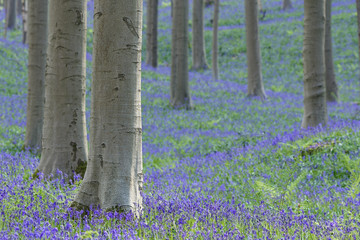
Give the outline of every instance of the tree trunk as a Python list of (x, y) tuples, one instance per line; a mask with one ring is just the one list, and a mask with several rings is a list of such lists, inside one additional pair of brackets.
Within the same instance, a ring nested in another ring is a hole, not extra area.
[(283, 0), (282, 7), (283, 10), (288, 10), (293, 8), (291, 1), (292, 0)]
[(249, 0), (245, 0), (245, 9), (246, 35), (247, 53), (248, 75), (248, 96), (259, 96), (262, 100), (266, 99), (266, 96), (263, 85), (261, 69), (261, 58), (259, 38), (258, 27), (258, 10), (257, 1)]
[(28, 44), (27, 36), (28, 28), (28, 19), (27, 21), (28, 15), (28, 0), (25, 0), (24, 3), (22, 12), (23, 28), (23, 44)]
[(188, 20), (189, 0), (173, 0), (173, 9), (172, 36), (172, 52), (171, 75), (171, 105), (174, 107), (184, 107), (187, 109), (192, 109), (192, 103), (189, 89), (188, 80)]
[(22, 13), (22, 9), (23, 5), (22, 4), (22, 0), (16, 0), (16, 15), (20, 16)]
[(46, 176), (52, 174), (56, 175), (58, 169), (59, 170), (71, 177), (74, 172), (81, 173), (86, 163), (87, 155), (87, 145), (85, 111), (85, 72), (86, 40), (86, 0), (74, 0), (70, 1), (62, 0), (49, 0), (49, 28), (47, 58), (45, 82), (45, 94), (44, 117), (42, 152), (38, 170)]
[(332, 102), (337, 102), (338, 98), (338, 88), (335, 75), (334, 68), (332, 50), (332, 43), (331, 22), (331, 7), (332, 1), (330, 0), (325, 0), (326, 2), (326, 17), (325, 38), (325, 55), (326, 77), (326, 95), (327, 101)]
[(115, 1), (101, 0), (95, 0), (94, 6), (96, 10), (94, 18), (94, 48), (93, 77), (90, 131), (90, 151), (88, 164), (85, 177), (71, 207), (85, 209), (92, 205), (107, 210), (117, 210), (124, 211), (141, 209), (142, 171), (142, 135), (141, 112), (141, 61), (143, 0), (119, 0)]
[(29, 38), (28, 43), (29, 43), (28, 66), (28, 88), (27, 111), (26, 133), (24, 146), (28, 148), (41, 150), (41, 146), (43, 121), (44, 107), (44, 86), (45, 72), (46, 58), (47, 36), (47, 24), (48, 0), (31, 0), (29, 3), (29, 20), (28, 24), (29, 28)]
[(6, 17), (6, 29), (14, 29), (16, 25), (16, 0), (7, 0)]
[(219, 10), (220, 0), (215, 0), (214, 10), (213, 25), (213, 35), (212, 54), (212, 74), (213, 80), (218, 80), (219, 76), (218, 63), (218, 28), (219, 14)]
[(263, 10), (261, 0), (257, 0), (258, 5), (258, 9), (261, 13)]
[(147, 27), (146, 32), (147, 36), (146, 43), (147, 47), (146, 48), (146, 64), (151, 66), (155, 68), (157, 67), (158, 59), (157, 51), (158, 49), (157, 37), (158, 23), (158, 0), (148, 0), (147, 9)]
[(191, 67), (195, 70), (199, 70), (206, 69), (208, 68), (208, 66), (206, 62), (205, 45), (204, 30), (204, 20), (203, 22), (204, 14), (204, 1), (202, 0), (193, 0), (192, 24), (192, 53), (193, 67)]
[(319, 125), (319, 124), (326, 125), (327, 121), (326, 89), (325, 82), (325, 52), (324, 54), (325, 46), (325, 0), (304, 0), (304, 38), (303, 53), (304, 75), (304, 113), (301, 128), (315, 127)]
[(358, 37), (359, 53), (358, 59), (359, 61), (359, 70), (360, 68), (360, 0), (356, 0), (357, 17), (358, 31)]

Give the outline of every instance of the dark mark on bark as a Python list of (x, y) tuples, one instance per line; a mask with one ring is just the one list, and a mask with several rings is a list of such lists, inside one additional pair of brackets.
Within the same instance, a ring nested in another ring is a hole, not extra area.
[(105, 143), (102, 143), (101, 146), (103, 148), (107, 147), (106, 146)]
[(77, 15), (76, 19), (77, 17), (77, 19), (75, 23), (75, 25), (79, 25), (83, 23), (83, 15), (82, 11), (78, 10), (75, 10), (75, 11)]
[(77, 146), (78, 145), (74, 142), (70, 142), (70, 146), (72, 146), (72, 154), (71, 152), (72, 157), (72, 161), (76, 161)]
[(100, 12), (98, 12), (94, 14), (94, 19), (96, 16), (98, 20), (103, 14)]
[(71, 124), (76, 125), (78, 119), (77, 118), (76, 108), (73, 112), (73, 119), (71, 123)]
[(131, 19), (126, 17), (123, 17), (123, 20), (126, 24), (131, 33), (138, 38), (139, 38), (139, 37), (138, 33), (137, 33), (133, 23)]
[(102, 169), (103, 167), (103, 156), (101, 155), (99, 155), (100, 161), (100, 165)]

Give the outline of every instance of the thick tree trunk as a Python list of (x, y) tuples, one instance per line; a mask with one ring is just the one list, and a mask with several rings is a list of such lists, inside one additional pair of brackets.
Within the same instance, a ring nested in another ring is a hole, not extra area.
[(292, 0), (283, 0), (282, 7), (283, 10), (288, 10), (293, 8), (291, 1)]
[(7, 0), (6, 11), (6, 29), (14, 29), (16, 25), (16, 0)]
[(212, 74), (213, 80), (218, 80), (219, 76), (218, 59), (218, 28), (219, 16), (219, 12), (220, 0), (215, 0), (214, 10), (213, 25), (213, 35), (212, 54)]
[(319, 124), (326, 125), (327, 121), (326, 89), (325, 82), (325, 52), (324, 54), (325, 46), (325, 0), (304, 0), (304, 38), (303, 53), (304, 75), (304, 113), (301, 128), (315, 127), (319, 125)]
[(157, 52), (158, 48), (157, 38), (158, 22), (158, 0), (148, 0), (147, 9), (147, 28), (146, 33), (147, 37), (146, 42), (146, 64), (151, 66), (155, 68), (157, 67), (158, 60), (158, 56)]
[(26, 148), (36, 149), (41, 150), (42, 133), (44, 108), (44, 86), (45, 72), (46, 58), (47, 36), (47, 24), (48, 0), (31, 0), (29, 3), (29, 20), (28, 24), (29, 28), (29, 38), (28, 43), (29, 43), (28, 66), (28, 88), (27, 111), (26, 133), (25, 138), (25, 142), (24, 144)]
[(72, 205), (75, 208), (87, 208), (92, 205), (99, 206), (103, 209), (125, 211), (132, 210), (136, 212), (141, 209), (142, 172), (142, 135), (141, 112), (141, 57), (142, 35), (142, 0), (120, 0), (116, 1), (100, 0), (95, 0), (94, 29), (94, 49), (93, 76), (90, 131), (90, 151), (88, 164), (85, 177), (76, 196)]
[(325, 0), (326, 2), (326, 12), (325, 43), (325, 55), (326, 77), (326, 95), (327, 101), (332, 102), (337, 102), (338, 98), (338, 88), (335, 75), (334, 68), (333, 60), (332, 47), (332, 43), (331, 22), (331, 7), (332, 1), (330, 0)]
[(261, 69), (261, 58), (259, 38), (258, 27), (258, 10), (257, 1), (249, 0), (245, 0), (246, 30), (247, 57), (248, 71), (248, 96), (259, 96), (262, 100), (266, 99), (266, 96), (263, 85)]
[(55, 174), (59, 170), (71, 177), (74, 172), (80, 173), (86, 163), (87, 157), (87, 145), (85, 111), (85, 86), (86, 27), (86, 0), (49, 0), (49, 20), (48, 51), (45, 82), (45, 94), (44, 117), (42, 151), (40, 163), (37, 169), (46, 175)]
[(189, 0), (173, 0), (173, 8), (172, 35), (172, 52), (171, 75), (171, 92), (170, 96), (171, 100), (171, 105), (174, 107), (184, 107), (191, 110), (192, 106), (188, 81), (188, 37), (188, 20)]
[(202, 0), (193, 0), (192, 23), (192, 56), (193, 64), (192, 68), (195, 70), (207, 69), (208, 67), (206, 60), (205, 46), (204, 29), (204, 20), (203, 22), (204, 14), (204, 1)]

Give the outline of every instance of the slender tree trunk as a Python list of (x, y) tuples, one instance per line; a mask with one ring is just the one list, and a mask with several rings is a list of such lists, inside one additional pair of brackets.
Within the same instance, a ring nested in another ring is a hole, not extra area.
[(207, 69), (208, 67), (206, 60), (205, 44), (204, 31), (204, 1), (202, 0), (193, 0), (192, 23), (193, 28), (192, 31), (192, 48), (193, 46), (192, 53), (193, 67), (191, 67), (195, 70)]
[(333, 60), (332, 47), (332, 43), (331, 22), (331, 7), (332, 1), (330, 0), (325, 0), (326, 2), (326, 17), (325, 38), (325, 55), (326, 77), (326, 95), (327, 101), (332, 102), (337, 102), (338, 98), (338, 88), (335, 75), (334, 68)]
[(94, 51), (93, 78), (90, 131), (90, 152), (88, 165), (84, 179), (72, 205), (76, 208), (85, 209), (92, 205), (99, 206), (103, 209), (124, 211), (141, 209), (142, 202), (140, 193), (142, 188), (142, 135), (141, 112), (141, 57), (142, 35), (142, 0), (120, 0), (116, 1), (100, 0), (95, 0), (95, 8), (94, 31)]
[(16, 15), (20, 16), (22, 13), (22, 0), (16, 0)]
[(6, 29), (10, 29), (10, 30), (15, 28), (16, 24), (16, 0), (7, 0), (6, 17)]
[(356, 0), (357, 17), (358, 31), (358, 38), (359, 52), (359, 56), (357, 57), (359, 57), (358, 61), (359, 59), (359, 71), (360, 69), (360, 0)]
[(56, 175), (58, 169), (59, 170), (71, 177), (73, 172), (80, 173), (85, 166), (87, 157), (87, 145), (85, 111), (85, 84), (86, 29), (86, 0), (49, 0), (49, 40), (45, 82), (45, 94), (44, 117), (42, 152), (40, 162), (38, 169), (46, 176), (52, 174)]
[(259, 96), (262, 100), (266, 99), (266, 96), (263, 85), (261, 69), (261, 58), (259, 38), (258, 27), (258, 10), (257, 1), (249, 0), (245, 0), (246, 30), (247, 57), (248, 71), (248, 96)]
[(188, 81), (188, 38), (188, 20), (189, 0), (173, 0), (173, 9), (172, 36), (172, 52), (171, 75), (171, 105), (174, 107), (184, 107), (191, 110), (192, 106)]
[(327, 124), (326, 85), (325, 84), (325, 20), (325, 0), (304, 0), (304, 40), (303, 53), (304, 75), (304, 113), (301, 128), (315, 127), (320, 124), (325, 125)]
[(147, 28), (146, 32), (147, 36), (146, 43), (147, 43), (146, 52), (146, 64), (156, 68), (158, 63), (158, 56), (157, 52), (158, 48), (157, 38), (158, 22), (158, 0), (148, 0), (147, 9)]
[(283, 10), (288, 10), (293, 8), (291, 1), (292, 0), (283, 0), (282, 7)]
[(218, 30), (219, 12), (220, 0), (215, 0), (214, 10), (213, 25), (213, 35), (212, 54), (212, 74), (213, 80), (218, 80), (219, 76), (218, 59)]
[(23, 44), (27, 44), (28, 42), (27, 38), (28, 26), (28, 19), (27, 21), (28, 15), (28, 0), (25, 0), (24, 3), (22, 12), (23, 28)]
[(24, 147), (41, 150), (42, 130), (43, 125), (44, 103), (44, 86), (45, 72), (46, 58), (47, 36), (47, 22), (48, 0), (31, 0), (29, 3), (29, 20), (28, 24), (29, 28), (29, 40), (28, 69), (28, 83), (27, 116), (25, 142)]
[(257, 0), (258, 5), (258, 9), (260, 12), (263, 11), (261, 0)]

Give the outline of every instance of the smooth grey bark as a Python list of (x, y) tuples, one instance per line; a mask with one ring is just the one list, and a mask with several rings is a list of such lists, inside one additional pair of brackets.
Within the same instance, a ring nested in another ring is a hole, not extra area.
[(193, 64), (192, 69), (197, 70), (207, 69), (208, 65), (206, 61), (205, 43), (204, 32), (204, 0), (193, 0), (192, 23), (192, 58)]
[(257, 0), (258, 5), (258, 9), (259, 11), (263, 11), (261, 0)]
[(22, 13), (23, 30), (23, 44), (28, 44), (27, 36), (28, 28), (28, 0), (25, 0), (24, 3)]
[(188, 22), (189, 0), (173, 0), (173, 9), (172, 32), (172, 49), (171, 56), (172, 54), (171, 71), (171, 81), (170, 85), (171, 91), (170, 90), (171, 105), (174, 107), (184, 107), (191, 110), (192, 106), (188, 81), (189, 76), (188, 75)]
[(283, 0), (282, 5), (282, 9), (284, 10), (288, 10), (293, 8), (291, 1), (292, 0)]
[(259, 96), (262, 100), (266, 99), (266, 96), (263, 85), (261, 69), (261, 58), (259, 38), (258, 21), (258, 2), (253, 0), (245, 0), (245, 14), (246, 36), (247, 54), (248, 76), (248, 96)]
[(158, 63), (158, 39), (157, 35), (158, 27), (158, 0), (148, 0), (147, 7), (147, 24), (146, 35), (147, 39), (146, 40), (146, 64), (156, 68)]
[(219, 12), (220, 0), (215, 0), (214, 7), (213, 27), (213, 34), (212, 53), (212, 74), (213, 80), (218, 80), (219, 76), (218, 59), (218, 28), (219, 16)]
[(21, 15), (22, 13), (23, 4), (22, 6), (22, 0), (16, 0), (16, 13), (17, 15)]
[(6, 29), (14, 29), (16, 25), (16, 0), (7, 0), (6, 9)]
[(334, 68), (333, 60), (332, 47), (332, 43), (331, 22), (331, 7), (332, 1), (330, 0), (326, 0), (326, 17), (325, 38), (325, 55), (326, 77), (325, 75), (326, 83), (326, 95), (327, 101), (332, 102), (337, 102), (338, 100), (338, 88), (335, 75)]
[(141, 193), (143, 180), (142, 169), (142, 134), (141, 111), (141, 61), (143, 0), (119, 0), (115, 1), (101, 0), (95, 0), (93, 64), (93, 76), (90, 123), (90, 153), (86, 172), (82, 183), (72, 205), (75, 208), (86, 209), (91, 206), (98, 206), (106, 210), (115, 210), (126, 211), (131, 210), (136, 214), (141, 208), (142, 202)]
[(57, 169), (71, 177), (74, 172), (81, 174), (86, 163), (87, 157), (87, 141), (85, 111), (85, 93), (86, 65), (85, 61), (86, 47), (86, 0), (49, 0), (49, 27), (47, 57), (45, 81), (45, 93), (44, 116), (42, 150), (40, 162), (38, 170), (46, 176), (52, 174), (57, 176)]
[(315, 127), (322, 124), (323, 126), (327, 124), (326, 86), (325, 83), (325, 18), (325, 0), (304, 0), (304, 31), (303, 54), (304, 76), (304, 113), (301, 128)]
[(41, 150), (42, 133), (44, 108), (44, 91), (45, 71), (46, 59), (47, 37), (47, 27), (48, 23), (47, 19), (48, 7), (48, 0), (29, 0), (29, 17), (28, 21), (29, 31), (29, 37), (28, 42), (29, 46), (28, 61), (28, 87), (26, 131), (24, 144), (25, 148), (36, 149)]

